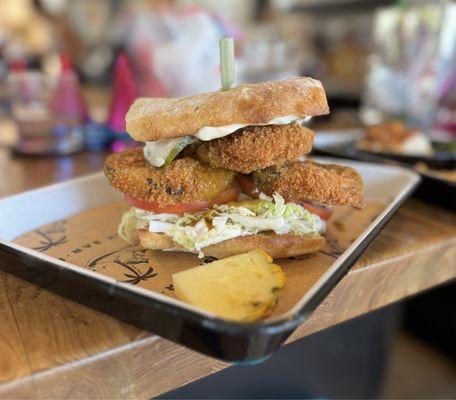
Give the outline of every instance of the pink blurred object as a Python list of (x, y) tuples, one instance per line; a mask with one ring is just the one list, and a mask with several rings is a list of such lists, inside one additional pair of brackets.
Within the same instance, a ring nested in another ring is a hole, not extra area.
[(115, 132), (125, 132), (126, 129), (125, 124), (125, 116), (132, 103), (133, 103), (137, 96), (137, 92), (130, 67), (126, 56), (124, 53), (120, 53), (116, 61), (114, 71), (114, 89), (107, 125)]
[(138, 91), (140, 96), (153, 97), (167, 97), (169, 93), (165, 86), (158, 78), (154, 70), (154, 55), (153, 48), (147, 43), (140, 43), (133, 51), (135, 58), (135, 74), (139, 89)]
[(50, 108), (56, 116), (64, 118), (76, 119), (85, 122), (88, 118), (88, 113), (80, 88), (78, 78), (71, 65), (71, 63), (68, 57), (65, 53), (62, 53), (60, 57), (61, 65), (61, 72), (58, 78), (53, 98), (50, 103)]
[(27, 69), (27, 63), (25, 59), (17, 58), (18, 59), (14, 59), (9, 62), (9, 66), (10, 72), (14, 73), (25, 72)]
[[(134, 147), (133, 146), (132, 144), (128, 144), (126, 141), (118, 140), (114, 140), (111, 145), (111, 151), (115, 153), (120, 152), (130, 147)], [(134, 143), (133, 141), (132, 143)]]
[(211, 16), (215, 22), (219, 25), (219, 28), (223, 35), (224, 36), (233, 37), (236, 44), (244, 40), (244, 35), (243, 31), (239, 29), (235, 26), (227, 19), (221, 14), (213, 13), (212, 12)]
[(111, 145), (111, 151), (118, 152), (128, 147), (132, 147), (139, 144), (132, 140), (130, 136), (126, 133), (125, 115), (137, 96), (137, 92), (131, 69), (127, 57), (125, 53), (120, 53), (116, 61), (114, 69), (114, 90), (107, 124), (113, 133), (115, 139)]

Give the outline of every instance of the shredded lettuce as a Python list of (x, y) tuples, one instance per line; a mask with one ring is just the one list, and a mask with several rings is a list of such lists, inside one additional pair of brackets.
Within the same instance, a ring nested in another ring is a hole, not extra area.
[(155, 214), (151, 212), (133, 208), (129, 213), (134, 213), (140, 224), (147, 225), (150, 232), (160, 232), (172, 237), (175, 242), (190, 251), (203, 254), (201, 250), (207, 246), (237, 237), (251, 235), (266, 231), (273, 231), (278, 234), (293, 233), (293, 234), (314, 236), (323, 231), (325, 227), (325, 223), (318, 216), (311, 213), (300, 205), (293, 203), (285, 203), (284, 199), (278, 194), (274, 194), (272, 198), (225, 204), (216, 206), (213, 209), (198, 213), (181, 215), (171, 214)]
[(132, 244), (137, 244), (139, 241), (139, 239), (136, 232), (139, 219), (136, 212), (136, 209), (133, 208), (123, 214), (120, 224), (117, 231), (119, 237)]

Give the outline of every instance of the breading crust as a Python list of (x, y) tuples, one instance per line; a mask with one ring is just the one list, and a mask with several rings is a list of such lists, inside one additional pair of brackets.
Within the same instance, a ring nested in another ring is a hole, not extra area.
[(172, 204), (187, 203), (198, 200), (209, 200), (214, 198), (221, 192), (229, 187), (232, 183), (235, 173), (227, 170), (209, 167), (192, 158), (182, 158), (174, 160), (169, 166), (161, 168), (152, 167), (144, 157), (142, 148), (135, 148), (112, 154), (107, 157), (104, 168), (104, 172), (111, 185), (137, 200), (148, 201), (155, 201), (165, 205)]
[(283, 196), (287, 201), (311, 201), (333, 205), (348, 205), (358, 208), (362, 208), (364, 204), (363, 195), (363, 184), (360, 176), (354, 169), (347, 167), (334, 164), (321, 164), (308, 160), (304, 161), (289, 162), (281, 166), (270, 167), (253, 173), (254, 180), (259, 189), (266, 194), (271, 195), (276, 192)]
[(305, 77), (253, 84), (242, 84), (227, 91), (220, 91), (205, 93), (183, 98), (140, 98), (135, 101), (126, 115), (126, 130), (135, 139), (139, 141), (154, 141), (173, 138), (195, 134), (199, 129), (210, 126), (217, 127), (236, 123), (249, 125), (264, 124), (275, 118), (291, 115), (300, 116), (310, 116), (326, 114), (329, 112), (325, 93), (320, 81)]
[(255, 170), (262, 169), (274, 165), (279, 165), (287, 161), (294, 160), (311, 151), (313, 139), (313, 132), (299, 124), (291, 124), (287, 125), (253, 126), (244, 128), (228, 136), (207, 142), (200, 141), (197, 146), (196, 155), (199, 160), (215, 167), (224, 168), (247, 174)]

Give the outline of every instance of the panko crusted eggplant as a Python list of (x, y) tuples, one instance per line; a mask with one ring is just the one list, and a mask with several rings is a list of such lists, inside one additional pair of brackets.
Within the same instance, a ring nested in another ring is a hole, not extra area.
[(255, 126), (251, 126), (241, 129), (230, 135), (206, 142), (200, 140), (196, 146), (196, 156), (199, 160), (208, 164), (213, 167), (226, 168), (240, 173), (247, 174), (253, 171), (280, 164), (286, 161), (295, 160), (312, 150), (313, 132), (297, 123), (285, 125)]
[(322, 164), (309, 160), (305, 161), (288, 162), (280, 166), (270, 167), (253, 173), (254, 180), (259, 190), (271, 196), (274, 193), (278, 193), (288, 201), (302, 202), (308, 201), (321, 203), (331, 205), (349, 205), (355, 208), (362, 208), (364, 204), (363, 195), (363, 185), (361, 177), (354, 169), (347, 167), (334, 164)]

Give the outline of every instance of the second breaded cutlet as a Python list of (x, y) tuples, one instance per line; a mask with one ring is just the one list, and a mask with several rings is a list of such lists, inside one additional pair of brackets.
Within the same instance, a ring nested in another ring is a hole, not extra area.
[(256, 170), (265, 168), (270, 166), (283, 164), (284, 162), (294, 160), (311, 151), (313, 140), (313, 132), (299, 124), (283, 125), (251, 126), (241, 129), (230, 135), (207, 142), (199, 142), (196, 146), (196, 156), (199, 160), (208, 164), (213, 167), (224, 168), (246, 174)]
[(364, 189), (361, 177), (354, 169), (347, 167), (334, 164), (322, 164), (308, 160), (302, 161), (289, 162), (281, 166), (276, 166), (253, 172), (253, 177), (258, 189), (268, 195), (278, 193), (284, 197), (286, 201), (309, 201), (333, 205), (349, 205), (356, 208), (362, 208), (364, 204), (363, 197), (363, 193)]

